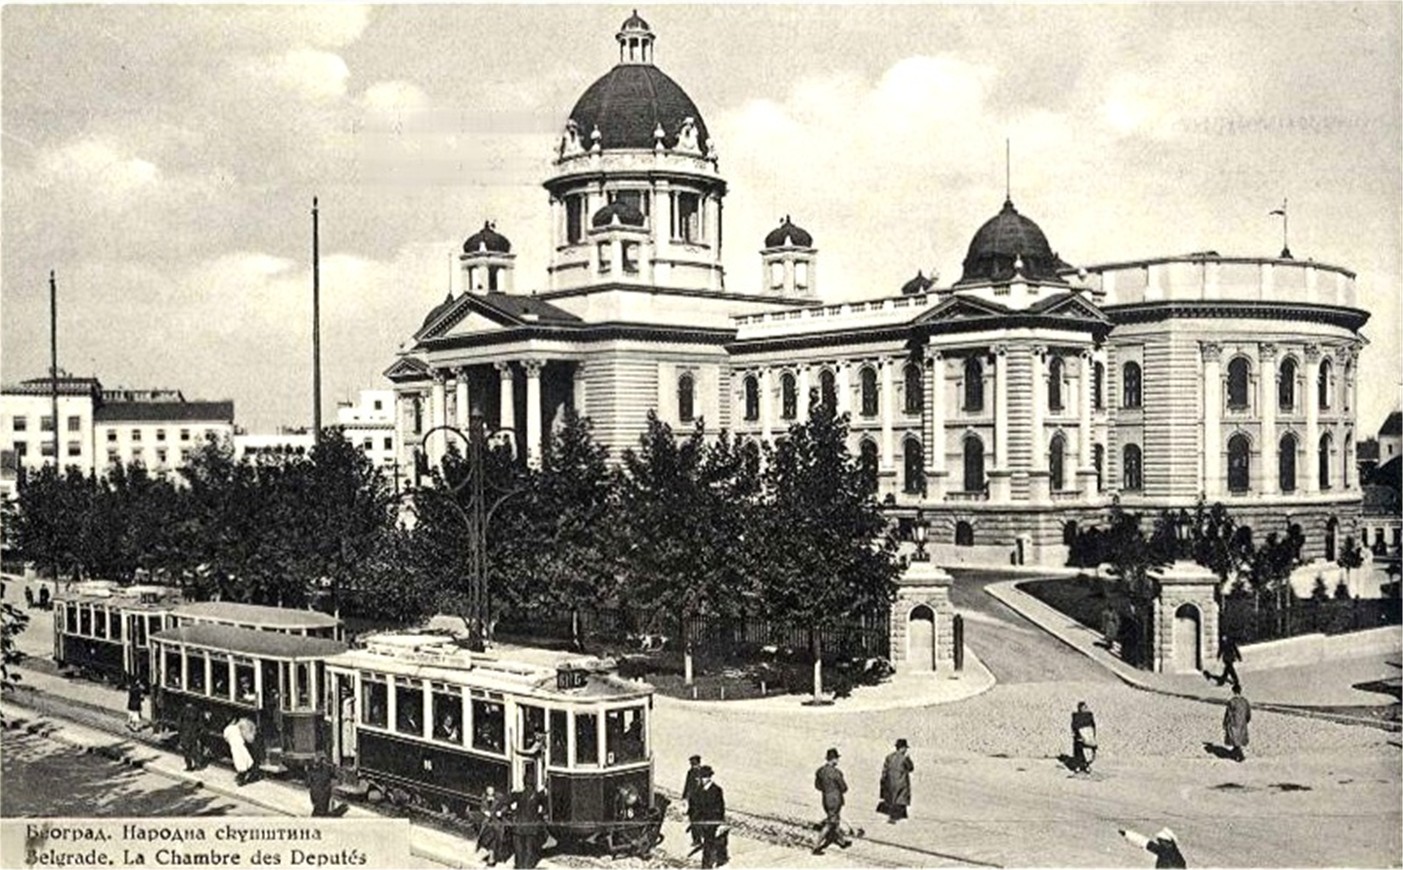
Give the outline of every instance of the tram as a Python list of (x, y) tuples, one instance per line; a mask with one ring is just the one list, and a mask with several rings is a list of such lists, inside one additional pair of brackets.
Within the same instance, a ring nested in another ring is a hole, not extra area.
[(198, 624), (213, 624), (293, 634), (309, 637), (344, 640), (342, 621), (334, 616), (316, 611), (217, 601), (183, 603), (172, 608), (171, 617), (175, 626)]
[(326, 753), (323, 708), (325, 661), (347, 649), (344, 643), (336, 639), (211, 623), (192, 623), (151, 634), (153, 717), (160, 726), (176, 730), (184, 706), (189, 703), (202, 718), (207, 745), (221, 746), (220, 731), (233, 720), (248, 718), (255, 723), (265, 766), (276, 768), (292, 763), (303, 763)]
[(135, 676), (148, 674), (150, 669), (150, 636), (168, 626), (170, 610), (181, 600), (179, 590), (161, 586), (118, 586), (114, 584), (88, 583), (78, 585), (56, 597), (53, 607), (54, 633), (54, 660), (61, 667), (68, 667), (97, 678), (125, 684)]
[(650, 825), (659, 825), (666, 800), (654, 795), (650, 729), (653, 687), (618, 678), (610, 664), (596, 659), (559, 661), (555, 667), (505, 660), (469, 651), (448, 633), (388, 632), (367, 637), (363, 645), (326, 660), (331, 760), (368, 790), (375, 789), (395, 800), (457, 814), (471, 814), (489, 785), (501, 793), (526, 789), (547, 790), (551, 835), (564, 842), (596, 838), (618, 828), (622, 818), (640, 818)]

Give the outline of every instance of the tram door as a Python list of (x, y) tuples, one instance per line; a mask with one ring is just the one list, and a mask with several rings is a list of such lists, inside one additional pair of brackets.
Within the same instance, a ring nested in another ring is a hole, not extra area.
[(515, 780), (520, 783), (522, 788), (539, 790), (544, 787), (544, 775), (546, 736), (546, 720), (544, 708), (523, 704), (518, 706), (519, 711), (518, 734), (518, 744), (521, 748), (517, 755)]
[(333, 721), (334, 757), (338, 765), (350, 767), (354, 764), (356, 752), (356, 706), (353, 681), (349, 674), (336, 673), (334, 683), (334, 694), (328, 712)]
[(259, 662), (261, 679), (260, 716), (260, 729), (263, 735), (265, 746), (281, 746), (280, 736), (282, 732), (281, 710), (286, 681), (282, 678), (286, 669), (286, 664), (275, 660), (264, 659)]

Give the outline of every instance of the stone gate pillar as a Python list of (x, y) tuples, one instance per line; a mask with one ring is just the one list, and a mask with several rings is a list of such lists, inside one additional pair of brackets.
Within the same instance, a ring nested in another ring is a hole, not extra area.
[(1217, 656), (1219, 631), (1219, 613), (1215, 593), (1219, 580), (1214, 573), (1192, 562), (1178, 561), (1163, 570), (1159, 577), (1160, 593), (1154, 604), (1154, 671), (1166, 673), (1187, 673), (1209, 668)]
[[(952, 579), (948, 572), (928, 561), (912, 561), (897, 582), (898, 590), (890, 611), (890, 660), (897, 674), (933, 671), (954, 671), (954, 655), (953, 622), (955, 610), (950, 600), (949, 591)], [(911, 615), (922, 605), (933, 613), (934, 654), (931, 668), (919, 667), (912, 661), (908, 643)]]

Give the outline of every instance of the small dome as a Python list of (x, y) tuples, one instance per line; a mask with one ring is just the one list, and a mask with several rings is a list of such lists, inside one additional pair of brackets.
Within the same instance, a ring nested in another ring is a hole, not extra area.
[(494, 222), (484, 222), (483, 228), (469, 237), (464, 244), (464, 253), (468, 254), (484, 252), (503, 253), (510, 253), (511, 244), (507, 238), (496, 232)]
[(428, 313), (421, 324), (420, 331), (427, 328), (452, 306), (455, 300), (450, 291), (444, 300), (433, 308)]
[(921, 271), (918, 271), (917, 275), (902, 286), (901, 291), (902, 295), (917, 295), (925, 293), (929, 291), (933, 285), (933, 281), (929, 278), (925, 277)]
[(1006, 200), (1001, 211), (982, 226), (975, 234), (963, 264), (963, 275), (955, 285), (1010, 280), (1017, 274), (1028, 280), (1065, 283), (1058, 271), (1069, 268), (1052, 250), (1045, 235), (1035, 222), (1019, 214), (1011, 201)]
[(811, 248), (813, 244), (813, 239), (810, 233), (791, 222), (790, 217), (786, 215), (779, 226), (765, 237), (765, 248), (792, 247)]
[(641, 18), (635, 8), (629, 17), (625, 20), (621, 26), (621, 31), (626, 32), (636, 31), (651, 32), (651, 28), (645, 20)]
[(591, 218), (591, 225), (596, 228), (606, 227), (616, 222), (623, 225), (634, 227), (643, 227), (646, 222), (645, 216), (632, 204), (623, 200), (617, 200), (599, 209)]

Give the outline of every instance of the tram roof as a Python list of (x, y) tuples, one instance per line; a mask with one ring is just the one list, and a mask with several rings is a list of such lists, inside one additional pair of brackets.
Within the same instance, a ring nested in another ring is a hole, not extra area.
[(155, 633), (151, 636), (153, 640), (180, 643), (238, 655), (292, 659), (329, 657), (346, 651), (345, 642), (328, 639), (209, 623), (188, 625)]
[(131, 593), (123, 589), (109, 593), (99, 592), (79, 592), (61, 593), (54, 598), (55, 605), (70, 603), (76, 604), (99, 605), (127, 610), (158, 611), (169, 611), (178, 598), (173, 596), (143, 598), (143, 593)]
[(183, 618), (215, 620), (283, 629), (312, 629), (334, 627), (340, 625), (341, 620), (331, 615), (314, 611), (231, 602), (212, 601), (183, 604), (172, 609), (172, 615)]

